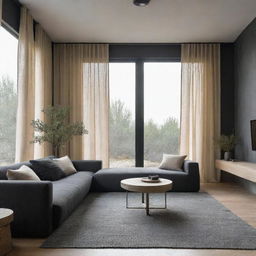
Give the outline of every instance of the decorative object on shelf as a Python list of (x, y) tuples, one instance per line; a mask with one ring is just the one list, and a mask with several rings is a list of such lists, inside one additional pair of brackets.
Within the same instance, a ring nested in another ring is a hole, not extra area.
[(38, 120), (32, 120), (31, 124), (35, 130), (35, 134), (32, 143), (38, 143), (40, 144), (44, 142), (48, 142), (52, 145), (53, 149), (53, 153), (56, 157), (60, 157), (60, 151), (61, 147), (71, 140), (73, 136), (88, 134), (88, 132), (85, 128), (84, 123), (78, 121), (74, 123), (69, 123), (68, 120), (70, 109), (69, 107), (59, 106), (49, 106), (41, 111), (46, 115), (46, 121)]
[(232, 135), (221, 135), (219, 141), (218, 139), (217, 143), (222, 151), (224, 151), (224, 160), (229, 161), (231, 160), (232, 155), (232, 151), (234, 150), (236, 143), (236, 138), (234, 134), (230, 134)]
[(231, 160), (231, 153), (229, 150), (228, 152), (224, 152), (224, 160), (229, 161)]

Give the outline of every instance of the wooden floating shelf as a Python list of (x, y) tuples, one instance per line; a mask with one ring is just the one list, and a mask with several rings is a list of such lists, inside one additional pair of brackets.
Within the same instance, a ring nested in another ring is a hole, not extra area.
[(215, 166), (217, 169), (225, 171), (232, 174), (253, 182), (256, 182), (256, 163), (235, 161), (216, 160), (215, 165)]

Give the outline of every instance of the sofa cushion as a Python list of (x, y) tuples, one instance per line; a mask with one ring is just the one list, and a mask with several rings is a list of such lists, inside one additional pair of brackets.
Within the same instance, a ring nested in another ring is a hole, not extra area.
[(41, 180), (45, 180), (54, 181), (58, 180), (66, 176), (62, 169), (55, 163), (50, 159), (43, 159), (41, 160), (30, 160), (31, 165), (32, 163), (32, 168)]
[(72, 212), (81, 202), (90, 190), (93, 174), (93, 172), (82, 171), (84, 172), (78, 172), (72, 175), (66, 177), (60, 180), (53, 182), (53, 223), (54, 229), (61, 224)]
[(31, 164), (28, 162), (23, 162), (19, 163), (5, 166), (1, 166), (0, 169), (0, 180), (6, 180), (8, 179), (6, 173), (7, 175), (7, 170), (11, 169), (12, 170), (17, 170), (23, 165), (25, 165), (31, 168), (32, 168), (32, 164)]
[[(22, 165), (25, 165), (29, 167), (33, 170), (32, 164), (29, 162), (21, 162), (19, 163), (13, 164), (5, 166), (0, 166), (0, 180), (7, 180), (7, 178), (6, 174), (8, 169), (15, 170), (19, 169)], [(56, 157), (53, 156), (48, 156), (44, 158), (40, 158), (43, 159), (52, 159)]]
[[(149, 168), (136, 167), (134, 168), (115, 168), (103, 169), (99, 171), (94, 175), (93, 180), (93, 190), (96, 191), (114, 192), (123, 191), (123, 190), (120, 186), (120, 182), (122, 179), (138, 177), (146, 177), (149, 175), (158, 175), (162, 178), (169, 179), (173, 181), (173, 191), (181, 191), (186, 189), (187, 183), (188, 175), (185, 171), (169, 170), (165, 170), (157, 168), (153, 168), (149, 167)], [(188, 190), (190, 187), (188, 184)]]
[(182, 171), (182, 168), (185, 158), (188, 156), (184, 155), (177, 155), (163, 154), (163, 158), (162, 161), (159, 166), (160, 169), (173, 170), (178, 170)]
[(33, 170), (29, 167), (25, 165), (23, 165), (17, 170), (13, 170), (9, 169), (7, 172), (8, 181), (9, 180), (29, 180), (40, 181), (40, 179)]
[(64, 156), (64, 157), (53, 159), (54, 163), (56, 163), (62, 170), (65, 174), (66, 176), (76, 173), (77, 171), (74, 166), (72, 162), (68, 156)]

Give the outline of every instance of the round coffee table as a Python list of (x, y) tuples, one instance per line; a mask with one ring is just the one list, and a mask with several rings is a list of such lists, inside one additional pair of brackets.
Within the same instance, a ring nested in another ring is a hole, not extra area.
[[(149, 207), (149, 193), (165, 193), (165, 207), (163, 208), (153, 208), (156, 209), (164, 209), (167, 207), (166, 192), (172, 189), (172, 181), (167, 179), (159, 178), (160, 182), (154, 183), (143, 182), (141, 179), (143, 178), (141, 177), (139, 178), (132, 178), (121, 180), (121, 187), (127, 191), (126, 198), (126, 207), (128, 208), (132, 208), (134, 209), (135, 207), (128, 207), (128, 191), (134, 192), (138, 192), (142, 193), (142, 203), (144, 203), (144, 194), (146, 194), (146, 205), (145, 203), (146, 214), (149, 215), (149, 209), (154, 209)], [(136, 209), (141, 209), (137, 206)]]
[(0, 208), (0, 255), (4, 255), (8, 253), (11, 249), (12, 248), (11, 239), (10, 223), (13, 221), (13, 211), (9, 209), (4, 208)]

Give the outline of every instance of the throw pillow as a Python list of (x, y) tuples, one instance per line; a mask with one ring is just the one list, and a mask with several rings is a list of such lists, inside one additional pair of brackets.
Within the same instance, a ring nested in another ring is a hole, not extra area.
[(53, 160), (47, 159), (43, 159), (41, 160), (30, 160), (30, 162), (32, 165), (32, 167), (35, 172), (39, 177), (41, 180), (45, 180), (54, 181), (58, 180), (64, 177), (65, 177), (65, 173), (62, 170)]
[(54, 163), (56, 163), (62, 170), (66, 175), (66, 176), (76, 173), (77, 171), (74, 166), (72, 162), (68, 156), (64, 156), (64, 157), (53, 159)]
[(163, 158), (161, 163), (159, 167), (161, 169), (173, 170), (177, 170), (182, 171), (182, 168), (181, 170), (184, 161), (186, 157), (186, 155), (177, 155), (163, 154)]
[(40, 179), (32, 169), (25, 165), (22, 165), (19, 169), (15, 170), (10, 170), (12, 169), (7, 170), (7, 176), (8, 180), (31, 180), (40, 181)]

